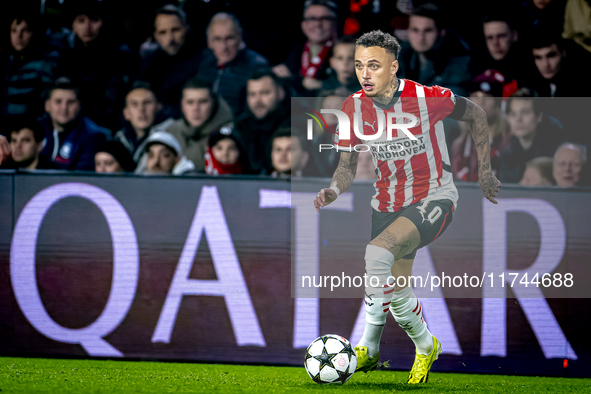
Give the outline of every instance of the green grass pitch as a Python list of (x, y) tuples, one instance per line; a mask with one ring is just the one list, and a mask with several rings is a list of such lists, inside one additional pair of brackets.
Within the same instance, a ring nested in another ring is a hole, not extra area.
[(225, 393), (307, 393), (311, 392), (358, 393), (387, 393), (418, 390), (422, 393), (547, 393), (551, 392), (564, 393), (568, 392), (591, 393), (591, 379), (580, 379), (436, 373), (430, 374), (429, 383), (417, 386), (405, 384), (407, 372), (383, 371), (356, 374), (345, 385), (318, 385), (309, 378), (303, 367), (283, 367), (143, 362), (90, 360), (38, 359), (28, 358), (7, 358), (0, 358), (0, 389), (2, 394), (15, 392), (32, 393), (40, 392), (57, 393), (77, 392), (82, 393), (162, 393), (171, 392), (204, 393), (216, 392)]

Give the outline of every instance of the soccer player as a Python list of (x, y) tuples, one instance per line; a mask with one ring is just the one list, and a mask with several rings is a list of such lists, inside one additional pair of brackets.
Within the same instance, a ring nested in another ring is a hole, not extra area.
[[(363, 136), (370, 136), (376, 133), (376, 124), (390, 112), (413, 114), (420, 123), (408, 129), (418, 140), (413, 142), (402, 130), (394, 130), (389, 141), (385, 132), (376, 140), (365, 141), (358, 138), (351, 127), (350, 139), (346, 140), (336, 135), (336, 145), (342, 150), (339, 163), (329, 188), (322, 188), (313, 202), (317, 211), (336, 200), (340, 194), (347, 190), (355, 178), (359, 153), (350, 147), (358, 145), (370, 146), (374, 164), (378, 173), (376, 192), (372, 199), (372, 240), (366, 248), (365, 265), (367, 276), (379, 278), (379, 285), (367, 287), (365, 296), (366, 324), (362, 338), (355, 348), (357, 359), (357, 371), (370, 371), (376, 369), (379, 358), (379, 345), (388, 310), (413, 341), (416, 348), (415, 360), (408, 378), (408, 383), (427, 383), (430, 368), (442, 350), (441, 344), (429, 331), (422, 315), (422, 308), (411, 287), (400, 287), (389, 278), (410, 277), (416, 250), (432, 242), (441, 235), (451, 221), (458, 197), (457, 189), (453, 183), (442, 120), (446, 117), (471, 123), (471, 133), (477, 148), (480, 186), (486, 198), (493, 203), (501, 185), (491, 171), (490, 160), (489, 133), (486, 112), (468, 99), (456, 96), (448, 89), (438, 86), (426, 87), (410, 80), (396, 78), (400, 45), (394, 37), (379, 30), (362, 35), (356, 42), (355, 68), (362, 90), (348, 97), (343, 104), (343, 110), (349, 117), (353, 126), (354, 113), (361, 114), (359, 124), (363, 123)], [(405, 123), (403, 118), (395, 118), (398, 124)], [(399, 149), (411, 145), (412, 149)]]

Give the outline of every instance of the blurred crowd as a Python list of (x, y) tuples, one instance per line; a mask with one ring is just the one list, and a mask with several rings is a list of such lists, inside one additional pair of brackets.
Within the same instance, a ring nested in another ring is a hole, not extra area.
[[(236, 6), (237, 2), (214, 0), (133, 3), (128, 19), (117, 18), (117, 6), (107, 0), (63, 0), (34, 2), (12, 7), (5, 15), (0, 65), (5, 75), (0, 84), (0, 130), (12, 153), (0, 169), (95, 171), (99, 173), (253, 175), (276, 177), (331, 176), (338, 162), (338, 154), (312, 148), (332, 140), (337, 120), (326, 116), (327, 128), (310, 142), (291, 122), (291, 97), (314, 97), (316, 109), (340, 109), (344, 98), (360, 89), (354, 70), (355, 37), (377, 28), (395, 35), (401, 41), (398, 76), (427, 85), (440, 85), (476, 102), (488, 115), (493, 170), (502, 182), (533, 186), (590, 186), (586, 151), (591, 142), (591, 129), (586, 123), (591, 82), (586, 76), (591, 66), (591, 0), (523, 0), (489, 1), (476, 12), (465, 8), (473, 2), (398, 0), (310, 0), (284, 5), (263, 1), (261, 7)], [(446, 119), (446, 136), (455, 180), (478, 182), (477, 154), (467, 124)], [(369, 153), (361, 153), (356, 179), (369, 180), (377, 178)], [(150, 26), (144, 33), (136, 26)]]

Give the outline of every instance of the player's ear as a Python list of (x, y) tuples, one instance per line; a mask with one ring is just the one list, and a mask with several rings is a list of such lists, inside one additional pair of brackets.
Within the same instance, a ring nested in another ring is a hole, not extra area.
[(399, 64), (397, 60), (395, 60), (392, 62), (391, 69), (391, 75), (395, 75), (399, 68)]

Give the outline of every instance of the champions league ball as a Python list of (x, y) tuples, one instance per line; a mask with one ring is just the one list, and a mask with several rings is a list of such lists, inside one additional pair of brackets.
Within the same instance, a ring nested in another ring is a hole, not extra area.
[(320, 337), (313, 341), (307, 349), (304, 364), (306, 370), (308, 374), (315, 382), (320, 384), (339, 383), (344, 383), (354, 374), (357, 363), (356, 355), (349, 341), (342, 336), (329, 334)]

